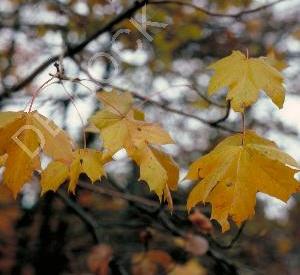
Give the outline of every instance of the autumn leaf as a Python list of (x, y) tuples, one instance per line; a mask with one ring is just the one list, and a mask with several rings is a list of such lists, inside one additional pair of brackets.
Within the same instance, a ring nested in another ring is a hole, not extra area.
[(239, 225), (244, 221), (250, 218), (254, 215), (254, 209), (256, 201), (256, 192), (262, 192), (286, 202), (299, 185), (293, 176), (298, 170), (296, 161), (284, 152), (280, 151), (276, 144), (257, 135), (251, 131), (246, 131), (244, 142), (242, 145), (243, 134), (237, 134), (227, 138), (218, 145), (213, 151), (197, 160), (191, 165), (186, 178), (192, 180), (199, 180), (198, 184), (192, 190), (188, 198), (187, 206), (189, 210), (199, 202), (209, 202), (212, 206), (212, 211), (211, 218), (217, 220), (221, 225), (223, 231), (229, 230), (229, 225), (228, 218), (230, 217)]
[(227, 100), (230, 100), (232, 108), (237, 112), (244, 112), (244, 108), (248, 107), (257, 101), (259, 95), (259, 91), (262, 90), (266, 93), (279, 108), (282, 108), (285, 96), (285, 90), (283, 86), (283, 77), (280, 72), (270, 65), (270, 62), (266, 62), (265, 58), (262, 57), (258, 58), (247, 58), (245, 55), (238, 51), (234, 51), (231, 55), (222, 59), (211, 65), (208, 67), (216, 71), (211, 80), (208, 89), (208, 94), (211, 95), (217, 92), (222, 88), (228, 88)]
[(153, 190), (160, 198), (162, 197), (168, 201), (169, 208), (173, 208), (172, 205), (172, 201), (169, 189), (176, 190), (179, 177), (179, 171), (178, 167), (172, 158), (167, 154), (151, 146), (144, 146), (144, 147), (134, 151), (134, 152), (129, 151), (129, 154), (135, 162), (139, 165), (140, 169), (140, 179), (148, 183), (150, 190)]
[(60, 185), (69, 179), (69, 191), (74, 193), (79, 177), (81, 173), (85, 173), (89, 177), (92, 182), (101, 179), (101, 177), (105, 175), (103, 165), (111, 159), (104, 158), (102, 153), (95, 150), (89, 149), (79, 149), (75, 151), (74, 150), (72, 160), (70, 164), (66, 164), (60, 161), (55, 161), (51, 162), (41, 174), (41, 182), (42, 194), (50, 190), (55, 191), (59, 188)]
[(0, 155), (5, 156), (5, 160), (1, 163), (5, 168), (3, 177), (3, 181), (13, 193), (15, 197), (25, 183), (31, 179), (33, 171), (40, 169), (40, 153), (42, 152), (53, 159), (58, 160), (64, 163), (68, 163), (72, 154), (72, 144), (70, 139), (66, 133), (57, 127), (54, 123), (38, 113), (39, 112), (32, 112), (28, 113), (24, 112), (2, 112), (0, 115)]
[(108, 93), (99, 93), (98, 98), (103, 104), (104, 108), (100, 111), (90, 118), (90, 122), (96, 126), (100, 130), (100, 134), (103, 140), (105, 149), (112, 155), (123, 148), (127, 149), (134, 150), (134, 147), (138, 147), (148, 143), (151, 144), (167, 144), (174, 143), (170, 136), (159, 125), (152, 123), (148, 123), (144, 121), (143, 114), (140, 110), (133, 108), (133, 100), (132, 96), (129, 92), (121, 93), (115, 91)]
[(148, 183), (150, 190), (152, 190), (158, 195), (160, 199), (165, 198), (168, 202), (170, 207), (172, 206), (170, 192), (169, 190), (175, 190), (177, 185), (179, 169), (171, 157), (154, 146), (173, 143), (172, 138), (159, 125), (144, 121), (144, 113), (133, 107), (133, 99), (131, 94), (127, 92), (121, 93), (114, 91), (109, 93), (106, 92), (98, 94), (98, 98), (102, 103), (104, 108), (93, 116), (89, 121), (99, 129), (103, 143), (108, 155), (112, 155), (122, 149), (126, 149), (128, 154), (140, 167), (140, 179)]

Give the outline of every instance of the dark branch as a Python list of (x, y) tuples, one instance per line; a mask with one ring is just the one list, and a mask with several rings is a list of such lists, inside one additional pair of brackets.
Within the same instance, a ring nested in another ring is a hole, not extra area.
[(141, 100), (146, 101), (151, 104), (157, 106), (166, 111), (174, 113), (191, 118), (192, 118), (210, 126), (214, 128), (217, 128), (227, 132), (233, 133), (237, 131), (235, 131), (225, 126), (219, 125), (219, 123), (225, 121), (228, 117), (227, 113), (230, 111), (226, 111), (226, 115), (220, 119), (211, 122), (204, 119), (195, 115), (187, 113), (183, 111), (166, 106), (166, 105), (155, 101), (140, 95), (136, 93), (131, 91), (131, 92), (134, 96), (135, 97)]
[(218, 124), (227, 120), (230, 114), (230, 108), (231, 110), (230, 101), (228, 101), (225, 114), (224, 115), (222, 118), (215, 120), (217, 121), (211, 122), (210, 123), (211, 126), (215, 125), (219, 125)]
[[(124, 20), (134, 15), (134, 13), (146, 4), (148, 0), (140, 0), (142, 1), (137, 1), (129, 8), (117, 16), (93, 34), (76, 46), (67, 49), (62, 55), (64, 57), (71, 57), (83, 50), (89, 43), (93, 41), (102, 34), (112, 30), (114, 26), (118, 24)], [(47, 68), (47, 67), (60, 58), (60, 55), (54, 55), (47, 60), (39, 66), (28, 76), (17, 84), (4, 91), (4, 96), (8, 96), (10, 92), (15, 92), (21, 89), (27, 85), (37, 76)]]
[(231, 249), (239, 239), (245, 227), (246, 223), (247, 222), (244, 222), (239, 229), (237, 233), (229, 243), (225, 245), (218, 243), (217, 241), (210, 237), (209, 239), (213, 245), (214, 244), (217, 247), (221, 249)]
[(233, 14), (229, 14), (213, 12), (198, 6), (192, 3), (176, 0), (156, 0), (152, 1), (149, 1), (148, 5), (149, 4), (153, 5), (166, 4), (171, 4), (183, 6), (188, 6), (200, 11), (209, 16), (214, 17), (220, 17), (235, 18), (239, 18), (243, 16), (244, 15), (258, 12), (266, 9), (281, 2), (286, 1), (284, 0), (278, 0), (258, 7), (253, 9), (245, 10)]
[[(238, 131), (236, 131), (220, 124), (220, 123), (225, 121), (228, 117), (229, 115), (230, 109), (228, 105), (227, 106), (226, 112), (224, 116), (214, 121), (209, 121), (198, 116), (191, 114), (185, 112), (168, 106), (168, 105), (161, 103), (151, 99), (151, 98), (144, 96), (141, 95), (134, 91), (130, 91), (130, 92), (135, 98), (140, 100), (144, 102), (145, 103), (149, 103), (162, 109), (165, 111), (177, 114), (183, 116), (191, 118), (196, 120), (211, 127), (216, 128), (230, 133), (234, 133)], [(90, 73), (75, 59), (73, 59), (74, 61), (81, 70), (87, 75), (89, 79), (87, 79), (100, 87), (98, 88), (103, 88), (105, 85), (92, 77)], [(123, 92), (129, 91), (128, 89), (124, 89), (120, 87), (109, 84), (108, 86)], [(82, 79), (76, 78), (77, 83), (78, 82), (83, 81)], [(197, 91), (194, 86), (194, 85), (190, 86)], [(67, 79), (65, 80), (69, 80), (73, 81), (71, 79)]]

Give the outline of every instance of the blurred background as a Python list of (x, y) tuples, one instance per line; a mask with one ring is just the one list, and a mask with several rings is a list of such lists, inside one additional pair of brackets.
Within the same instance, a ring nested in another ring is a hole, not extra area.
[[(207, 97), (207, 86), (212, 72), (206, 66), (238, 49), (252, 57), (267, 56), (269, 62), (284, 74), (287, 93), (284, 108), (279, 111), (262, 93), (260, 100), (246, 112), (246, 126), (275, 141), (284, 150), (300, 162), (300, 0), (265, 1), (261, 0), (147, 0), (128, 1), (124, 0), (0, 0), (0, 110), (24, 110), (34, 93), (46, 82), (52, 83), (44, 88), (35, 102), (34, 109), (52, 119), (69, 133), (79, 147), (83, 144), (82, 133), (88, 125), (87, 120), (100, 106), (94, 93), (104, 90), (131, 91), (138, 107), (142, 102), (148, 121), (159, 122), (171, 135), (177, 144), (165, 146), (165, 150), (171, 153), (181, 168), (181, 179), (178, 192), (173, 193), (174, 211), (172, 215), (154, 194), (150, 193), (146, 184), (138, 182), (139, 174), (137, 166), (121, 151), (114, 156), (114, 161), (106, 166), (109, 178), (92, 186), (83, 175), (75, 196), (70, 196), (63, 187), (56, 193), (48, 193), (41, 197), (38, 176), (24, 186), (22, 194), (15, 201), (5, 186), (0, 185), (0, 274), (132, 274), (136, 275), (167, 274), (177, 275), (228, 274), (300, 274), (300, 196), (296, 195), (286, 204), (262, 194), (257, 195), (256, 216), (239, 229), (232, 225), (231, 231), (221, 235), (219, 224), (209, 220), (210, 208), (199, 205), (191, 215), (186, 212), (185, 203), (192, 184), (182, 180), (190, 163), (213, 148), (221, 139), (241, 129), (241, 117), (230, 110), (223, 93), (211, 98)], [(88, 147), (101, 149), (102, 144), (97, 135), (87, 132)]]

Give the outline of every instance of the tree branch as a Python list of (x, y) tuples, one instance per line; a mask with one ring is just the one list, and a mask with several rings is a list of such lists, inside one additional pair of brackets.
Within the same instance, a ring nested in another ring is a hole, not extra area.
[(218, 243), (217, 241), (210, 236), (208, 236), (209, 240), (213, 244), (217, 247), (221, 249), (226, 249), (224, 250), (231, 249), (239, 239), (245, 227), (246, 223), (245, 221), (238, 230), (238, 232), (236, 234), (229, 243), (225, 245), (223, 244)]
[(222, 118), (215, 120), (217, 121), (211, 122), (210, 122), (212, 126), (214, 125), (218, 125), (220, 123), (226, 121), (230, 114), (231, 107), (230, 102), (229, 100), (227, 103), (226, 112)]
[[(73, 56), (85, 48), (88, 44), (94, 40), (99, 36), (104, 33), (112, 30), (114, 26), (118, 24), (127, 18), (131, 17), (132, 15), (146, 4), (148, 0), (138, 0), (129, 8), (121, 13), (98, 30), (93, 34), (76, 46), (68, 49), (63, 52), (62, 57), (71, 57)], [(32, 80), (47, 68), (51, 64), (59, 59), (61, 55), (55, 55), (49, 58), (45, 62), (40, 65), (28, 76), (17, 84), (5, 90), (2, 94), (4, 96), (9, 96), (9, 92), (15, 92), (21, 89), (31, 82)]]
[[(132, 194), (120, 192), (115, 190), (106, 188), (98, 185), (86, 183), (82, 181), (79, 181), (77, 185), (84, 189), (100, 194), (106, 195), (111, 197), (120, 198), (125, 200), (129, 202), (138, 203), (145, 206), (158, 208), (162, 205), (159, 202), (144, 198), (144, 197), (137, 196)], [(186, 207), (182, 205), (174, 205), (174, 210), (186, 211)], [(167, 206), (162, 208), (167, 209)]]
[(137, 98), (144, 101), (145, 100), (153, 105), (157, 106), (166, 111), (174, 113), (191, 118), (192, 118), (210, 126), (214, 128), (217, 128), (230, 133), (232, 133), (237, 132), (225, 126), (219, 125), (219, 123), (225, 121), (228, 117), (229, 113), (228, 108), (225, 115), (225, 116), (220, 119), (219, 119), (216, 121), (208, 121), (202, 118), (192, 114), (187, 113), (183, 111), (167, 106), (164, 104), (157, 102), (153, 100), (140, 95), (136, 93), (131, 91), (132, 94)]
[(176, 0), (155, 0), (153, 1), (149, 1), (148, 3), (149, 5), (170, 4), (178, 5), (183, 6), (188, 6), (193, 8), (204, 13), (205, 14), (212, 17), (220, 17), (235, 18), (239, 18), (243, 16), (244, 15), (258, 12), (266, 9), (281, 2), (285, 1), (287, 0), (278, 0), (252, 9), (240, 11), (241, 12), (231, 14), (227, 14), (215, 12), (213, 12), (198, 6), (192, 3)]
[[(207, 121), (207, 120), (192, 114), (187, 113), (183, 111), (170, 107), (165, 104), (156, 101), (151, 99), (151, 98), (144, 96), (141, 95), (134, 91), (129, 91), (134, 97), (145, 102), (149, 103), (162, 109), (168, 112), (172, 112), (173, 113), (191, 118), (192, 118), (201, 122), (204, 124), (211, 126), (209, 127), (217, 128), (230, 133), (233, 133), (238, 132), (225, 126), (219, 125), (219, 123), (223, 122), (228, 118), (230, 110), (229, 105), (227, 105), (227, 107), (225, 115), (221, 118), (214, 121)], [(92, 77), (90, 73), (84, 68), (80, 64), (76, 59), (73, 59), (74, 61), (81, 70), (86, 74), (89, 79), (88, 80), (102, 88), (106, 85), (107, 86), (118, 90), (122, 92), (125, 92), (129, 90), (120, 87), (109, 84), (105, 84), (105, 85)], [(76, 78), (76, 82), (78, 82), (83, 81), (83, 79)], [(195, 89), (193, 85), (191, 86)]]

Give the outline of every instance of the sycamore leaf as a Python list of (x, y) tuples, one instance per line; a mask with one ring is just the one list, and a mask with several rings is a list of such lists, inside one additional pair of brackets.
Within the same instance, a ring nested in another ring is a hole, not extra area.
[(103, 140), (104, 146), (109, 152), (112, 155), (123, 148), (131, 150), (144, 144), (169, 144), (174, 142), (169, 135), (159, 125), (152, 123), (148, 123), (142, 120), (143, 116), (141, 111), (133, 108), (133, 99), (130, 93), (121, 93), (113, 92), (107, 93), (106, 92), (98, 94), (99, 100), (103, 103), (104, 109), (98, 112), (90, 118), (90, 122), (96, 126), (100, 130), (100, 134)]
[(126, 149), (128, 154), (140, 167), (140, 179), (146, 181), (151, 189), (161, 198), (167, 199), (170, 207), (171, 203), (169, 189), (174, 190), (176, 187), (178, 179), (178, 168), (170, 156), (150, 145), (160, 145), (173, 143), (173, 141), (167, 132), (157, 124), (145, 122), (143, 112), (134, 108), (132, 95), (128, 92), (124, 93), (119, 93), (114, 91), (110, 93), (106, 92), (98, 94), (98, 98), (103, 104), (103, 109), (90, 118), (90, 122), (99, 129), (103, 143), (108, 155), (112, 155), (122, 149)]
[(192, 190), (188, 198), (187, 206), (189, 210), (199, 202), (209, 202), (212, 206), (212, 213), (211, 218), (217, 220), (221, 225), (223, 231), (229, 230), (229, 225), (228, 218), (230, 217), (239, 225), (247, 219), (251, 218), (254, 214), (254, 209), (256, 201), (256, 192), (262, 192), (286, 202), (293, 193), (297, 190), (298, 182), (294, 179), (294, 175), (298, 170), (296, 161), (285, 153), (279, 150), (275, 143), (260, 137), (250, 130), (245, 133), (244, 143), (242, 146), (242, 134), (237, 134), (230, 137), (221, 142), (214, 150), (193, 163), (190, 167), (186, 178), (192, 180), (199, 180), (199, 183)]
[(170, 190), (176, 190), (179, 177), (179, 169), (177, 165), (171, 157), (167, 154), (157, 149), (152, 146), (144, 146), (137, 150), (128, 152), (130, 157), (139, 165), (140, 169), (140, 179), (148, 183), (150, 190), (155, 192), (159, 196), (160, 200), (162, 197), (167, 200), (170, 209), (173, 208)]
[(105, 176), (103, 165), (111, 159), (104, 158), (102, 153), (98, 151), (90, 149), (79, 149), (74, 151), (71, 163), (67, 164), (60, 161), (55, 161), (51, 162), (41, 174), (41, 182), (42, 194), (50, 190), (55, 191), (66, 181), (69, 180), (69, 191), (74, 193), (79, 177), (81, 173), (85, 173), (90, 179), (93, 182), (100, 180), (102, 176)]
[(24, 112), (2, 112), (0, 115), (0, 155), (6, 155), (6, 159), (2, 164), (5, 168), (3, 177), (3, 181), (13, 193), (15, 197), (24, 184), (30, 180), (34, 171), (40, 169), (40, 153), (43, 152), (51, 158), (67, 163), (72, 155), (72, 144), (70, 139), (65, 132), (60, 129), (51, 121), (36, 112), (32, 112), (28, 113)]
[(263, 57), (257, 58), (247, 58), (245, 55), (238, 51), (234, 51), (231, 55), (220, 60), (208, 67), (216, 71), (209, 84), (208, 91), (209, 95), (214, 94), (222, 88), (228, 88), (227, 100), (230, 100), (232, 108), (237, 112), (243, 112), (246, 107), (251, 105), (257, 101), (260, 90), (263, 90), (279, 108), (282, 108), (285, 96), (285, 90), (283, 86), (283, 78), (282, 74), (269, 64)]

